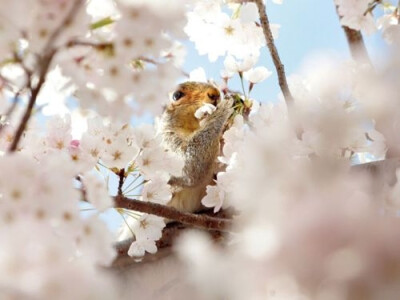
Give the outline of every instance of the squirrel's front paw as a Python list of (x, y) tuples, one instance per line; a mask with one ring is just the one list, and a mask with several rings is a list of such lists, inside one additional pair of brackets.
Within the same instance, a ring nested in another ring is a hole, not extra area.
[(221, 111), (220, 112), (225, 114), (228, 116), (230, 116), (233, 112), (233, 105), (234, 101), (232, 97), (228, 96), (226, 96), (218, 103), (217, 107), (217, 111)]

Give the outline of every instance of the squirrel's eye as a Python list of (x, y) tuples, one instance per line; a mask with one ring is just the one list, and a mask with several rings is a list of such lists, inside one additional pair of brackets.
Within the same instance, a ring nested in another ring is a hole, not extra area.
[(180, 91), (175, 91), (172, 96), (172, 98), (175, 102), (176, 101), (178, 100), (184, 96), (184, 93)]
[(218, 94), (207, 94), (209, 98), (215, 102), (215, 103), (220, 99), (220, 95)]

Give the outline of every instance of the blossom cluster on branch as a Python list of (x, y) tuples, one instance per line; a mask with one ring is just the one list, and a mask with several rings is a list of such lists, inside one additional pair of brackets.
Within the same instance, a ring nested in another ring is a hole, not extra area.
[[(383, 37), (387, 42), (391, 43), (393, 40), (393, 35), (397, 30), (396, 28), (399, 23), (400, 15), (399, 4), (391, 1), (373, 0), (374, 1), (366, 0), (353, 0), (349, 1), (345, 0), (336, 0), (334, 1), (338, 8), (338, 12), (341, 18), (341, 24), (355, 30), (360, 30), (369, 35), (373, 34), (378, 29), (382, 31)], [(379, 17), (378, 18), (374, 17), (374, 13), (379, 9), (383, 10), (384, 14), (378, 13)]]

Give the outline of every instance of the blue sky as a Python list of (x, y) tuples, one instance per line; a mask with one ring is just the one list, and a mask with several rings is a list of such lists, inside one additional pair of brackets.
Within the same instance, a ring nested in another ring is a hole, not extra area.
[[(267, 13), (271, 23), (277, 23), (281, 25), (279, 38), (275, 41), (282, 61), (285, 66), (286, 74), (289, 75), (299, 70), (304, 60), (309, 58), (316, 54), (327, 53), (349, 59), (350, 55), (346, 39), (337, 17), (333, 0), (284, 0), (282, 5), (276, 5), (269, 0), (267, 3)], [(268, 51), (265, 47), (261, 52), (260, 60), (258, 65), (263, 65), (273, 72), (273, 75), (264, 82), (254, 88), (251, 96), (260, 101), (272, 101), (276, 99), (277, 95), (280, 91), (275, 70)], [(208, 60), (207, 56), (199, 56), (196, 51), (192, 43), (188, 42), (187, 47), (188, 53), (184, 69), (189, 72), (198, 67), (203, 67), (206, 71), (207, 76), (214, 79), (219, 79), (219, 73), (223, 66), (223, 58), (212, 64)], [(376, 49), (380, 49), (383, 45), (381, 37), (379, 33), (371, 37), (365, 38), (368, 49), (372, 57), (376, 56)], [(236, 79), (231, 87), (235, 88), (239, 91), (239, 81)]]

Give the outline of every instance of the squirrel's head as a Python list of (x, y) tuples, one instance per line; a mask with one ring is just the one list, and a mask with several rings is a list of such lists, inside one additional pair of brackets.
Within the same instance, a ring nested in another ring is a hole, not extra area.
[(200, 126), (199, 121), (195, 116), (195, 111), (208, 102), (216, 107), (221, 98), (220, 91), (214, 86), (208, 83), (194, 82), (186, 82), (181, 84), (180, 84), (172, 94), (172, 100), (166, 108), (165, 114), (167, 115), (167, 120), (169, 124), (169, 127), (187, 134), (196, 131)]

